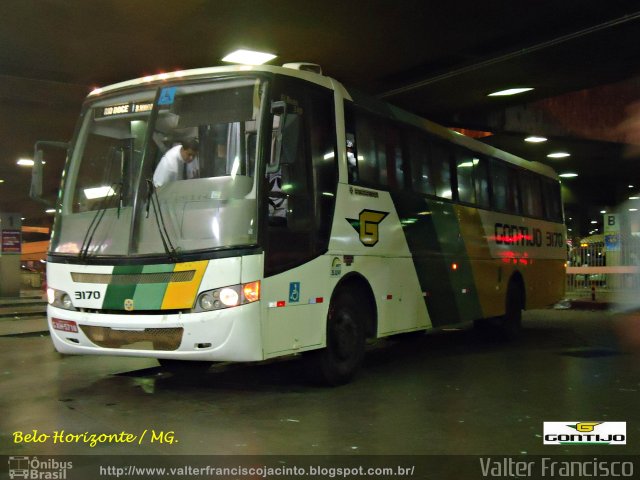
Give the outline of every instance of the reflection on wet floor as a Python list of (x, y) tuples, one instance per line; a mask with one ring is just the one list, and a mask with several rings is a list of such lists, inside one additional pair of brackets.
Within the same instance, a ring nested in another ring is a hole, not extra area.
[[(110, 454), (178, 453), (183, 454), (478, 454), (549, 454), (542, 446), (542, 422), (586, 419), (628, 421), (628, 435), (639, 434), (640, 362), (634, 335), (640, 321), (632, 316), (611, 315), (605, 312), (544, 310), (525, 313), (524, 336), (513, 342), (492, 341), (482, 330), (461, 329), (424, 334), (404, 335), (370, 344), (362, 372), (352, 384), (337, 388), (318, 387), (303, 355), (264, 363), (240, 364), (219, 363), (190, 375), (163, 369), (154, 359), (88, 356), (64, 356), (54, 352), (48, 337), (30, 336), (0, 338), (0, 411), (0, 438), (7, 452)], [(101, 432), (140, 432), (146, 429), (174, 432), (177, 442), (136, 445), (99, 445), (92, 449), (82, 444), (16, 446), (10, 432), (32, 429)], [(598, 448), (577, 447), (567, 453), (599, 453)], [(615, 453), (640, 453), (640, 446), (630, 444)], [(502, 432), (488, 442), (487, 432)]]

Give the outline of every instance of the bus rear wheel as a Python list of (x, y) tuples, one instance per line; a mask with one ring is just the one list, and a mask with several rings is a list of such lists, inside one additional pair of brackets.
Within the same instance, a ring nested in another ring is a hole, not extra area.
[(522, 314), (522, 310), (524, 306), (524, 296), (523, 287), (521, 283), (515, 280), (509, 282), (506, 296), (505, 315), (500, 320), (500, 330), (504, 337), (510, 339), (516, 338), (521, 332)]
[(316, 366), (322, 383), (332, 386), (347, 384), (354, 376), (361, 365), (364, 357), (366, 336), (365, 331), (365, 316), (369, 313), (364, 309), (358, 307), (363, 302), (357, 302), (356, 298), (347, 292), (340, 292), (331, 300), (327, 322), (327, 329), (326, 348), (316, 352), (317, 359)]

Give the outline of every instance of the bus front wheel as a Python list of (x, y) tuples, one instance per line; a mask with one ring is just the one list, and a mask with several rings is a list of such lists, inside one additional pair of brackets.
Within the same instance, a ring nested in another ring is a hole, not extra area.
[(333, 386), (347, 384), (353, 377), (361, 365), (364, 356), (366, 339), (364, 318), (367, 314), (366, 309), (362, 309), (362, 302), (357, 302), (356, 298), (347, 292), (338, 292), (331, 302), (327, 322), (327, 329), (326, 348), (317, 352), (317, 367), (321, 382)]

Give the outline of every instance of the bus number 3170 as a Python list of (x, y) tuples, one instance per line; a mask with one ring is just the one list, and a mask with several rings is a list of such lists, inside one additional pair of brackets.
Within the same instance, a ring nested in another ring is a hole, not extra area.
[(87, 300), (96, 299), (96, 300), (101, 298), (101, 295), (100, 291), (77, 291), (75, 292), (74, 292), (76, 301), (77, 300)]

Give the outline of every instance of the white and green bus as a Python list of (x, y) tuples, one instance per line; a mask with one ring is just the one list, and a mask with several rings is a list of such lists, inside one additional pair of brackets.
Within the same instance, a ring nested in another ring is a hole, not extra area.
[[(60, 190), (47, 264), (49, 329), (56, 349), (63, 353), (152, 357), (167, 365), (191, 361), (257, 361), (309, 351), (318, 374), (332, 385), (349, 381), (362, 361), (367, 339), (468, 323), (491, 317), (508, 332), (518, 328), (522, 309), (550, 305), (562, 297), (565, 277), (565, 233), (558, 177), (549, 167), (510, 155), (394, 107), (348, 89), (303, 63), (281, 66), (239, 66), (198, 69), (142, 78), (95, 90), (87, 97), (69, 150)], [(160, 186), (153, 184), (154, 171), (168, 149), (194, 138), (198, 141), (196, 164), (189, 175), (179, 171), (177, 179)]]

